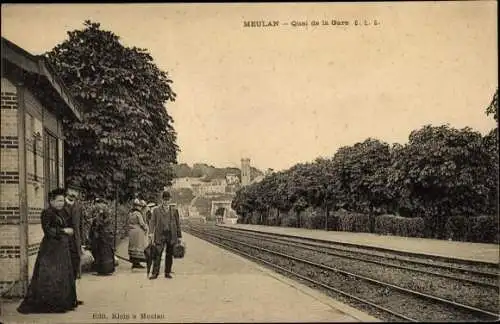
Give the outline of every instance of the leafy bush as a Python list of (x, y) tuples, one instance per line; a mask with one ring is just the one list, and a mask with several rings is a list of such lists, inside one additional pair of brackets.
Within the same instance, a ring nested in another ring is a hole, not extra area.
[(271, 209), (268, 216), (266, 225), (273, 226), (279, 226), (280, 218), (279, 220), (278, 210), (273, 208), (274, 209)]
[(253, 224), (257, 225), (260, 224), (260, 220), (261, 216), (259, 212), (255, 211), (250, 214), (251, 215), (249, 219), (249, 224)]
[(339, 215), (336, 214), (332, 212), (330, 212), (328, 216), (328, 221), (327, 226), (328, 230), (338, 231), (339, 230), (339, 226), (340, 220)]
[(284, 227), (297, 227), (298, 225), (298, 219), (295, 212), (290, 212), (286, 215), (283, 215), (282, 217), (281, 226)]
[(342, 213), (338, 215), (339, 219), (339, 231), (360, 232), (370, 232), (369, 223), (369, 219), (368, 215), (356, 213)]
[(499, 243), (499, 230), (498, 217), (489, 215), (483, 215), (481, 216), (468, 218), (470, 224), (468, 228), (467, 240), (471, 242), (492, 243)]
[(274, 216), (276, 217), (272, 217), (268, 219), (268, 225), (271, 226), (278, 226), (280, 225), (280, 221), (278, 217)]
[(284, 219), (288, 218), (289, 212), (287, 211), (277, 211), (276, 214), (275, 222), (276, 226), (283, 226)]
[[(116, 214), (117, 222), (117, 239), (118, 241), (128, 236), (128, 228), (127, 223), (128, 219), (128, 215), (131, 209), (132, 205), (129, 203), (125, 204), (119, 204), (117, 207), (117, 216)], [(114, 222), (115, 212), (115, 206), (113, 203), (111, 206), (111, 215)]]
[(247, 224), (248, 222), (248, 217), (245, 215), (239, 215), (237, 222), (237, 224)]
[(470, 226), (468, 218), (466, 216), (459, 215), (453, 216), (448, 218), (445, 225), (446, 237), (447, 237), (455, 241), (466, 241), (469, 230), (469, 226)]
[(211, 200), (204, 197), (198, 197), (195, 202), (194, 205), (195, 209), (196, 208), (200, 215), (207, 217), (207, 220), (210, 215), (212, 201)]
[(301, 228), (311, 229), (314, 228), (313, 225), (313, 219), (316, 218), (316, 214), (314, 210), (310, 207), (305, 210), (300, 212), (301, 224)]
[(499, 243), (499, 230), (498, 217), (490, 215), (482, 215), (474, 217), (457, 216), (449, 217), (446, 226), (446, 233), (448, 237), (456, 241), (462, 241), (486, 243)]
[(324, 229), (325, 225), (325, 210), (321, 208), (308, 208), (303, 214), (303, 226), (304, 228), (315, 229)]
[(423, 219), (419, 217), (411, 218), (398, 216), (394, 215), (390, 215), (386, 214), (375, 217), (375, 233), (386, 235), (393, 235), (407, 237), (423, 237), (425, 224)]
[(171, 190), (171, 192), (172, 196), (171, 201), (179, 205), (189, 205), (193, 198), (195, 197), (193, 192), (192, 189), (188, 188), (178, 188), (180, 189), (175, 189)]
[[(82, 244), (86, 245), (88, 242), (89, 232), (92, 221), (94, 217), (95, 207), (93, 201), (81, 201), (82, 209), (82, 221), (81, 219), (82, 227)], [(129, 212), (131, 208), (131, 204), (128, 203), (124, 204), (119, 204), (117, 207), (116, 219), (117, 223), (116, 230), (117, 228), (117, 242), (124, 238), (128, 235), (127, 221)], [(115, 205), (112, 201), (108, 205), (108, 211), (111, 217), (113, 229), (114, 231), (115, 225), (114, 226), (115, 219)]]
[(325, 215), (323, 214), (315, 214), (314, 216), (313, 214), (310, 220), (312, 230), (313, 229), (324, 229), (325, 227)]

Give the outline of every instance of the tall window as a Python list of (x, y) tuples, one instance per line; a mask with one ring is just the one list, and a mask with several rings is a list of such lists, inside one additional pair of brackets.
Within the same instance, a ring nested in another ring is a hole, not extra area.
[(47, 193), (52, 190), (58, 187), (59, 181), (59, 175), (58, 168), (59, 166), (57, 138), (48, 132), (46, 130), (44, 133), (44, 147), (45, 155), (44, 153), (45, 163), (45, 187)]

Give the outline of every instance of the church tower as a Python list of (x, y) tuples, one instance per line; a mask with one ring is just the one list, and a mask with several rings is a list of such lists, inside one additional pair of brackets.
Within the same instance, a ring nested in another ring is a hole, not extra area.
[(250, 184), (250, 159), (248, 158), (242, 158), (241, 161), (241, 183), (244, 187), (245, 186)]

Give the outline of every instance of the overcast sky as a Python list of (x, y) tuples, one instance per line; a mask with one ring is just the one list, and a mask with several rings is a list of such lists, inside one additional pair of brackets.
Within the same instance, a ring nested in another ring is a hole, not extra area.
[[(83, 20), (90, 19), (120, 36), (124, 44), (148, 49), (159, 67), (170, 74), (178, 100), (166, 107), (174, 119), (180, 148), (179, 162), (203, 162), (217, 166), (239, 166), (241, 157), (250, 157), (253, 165), (261, 169), (286, 169), (299, 162), (311, 161), (320, 156), (332, 156), (337, 148), (373, 137), (391, 143), (406, 143), (410, 132), (426, 124), (440, 125), (446, 123), (458, 128), (469, 126), (484, 134), (495, 126), (493, 119), (484, 114), (498, 83), (497, 22), (497, 5), (495, 1), (476, 1), (472, 2), (375, 3), (261, 4), (112, 4), (48, 4), (2, 5), (2, 35), (33, 54), (41, 54), (66, 39), (66, 30), (83, 29)], [(243, 22), (252, 20), (280, 21), (277, 27), (245, 27)], [(312, 20), (349, 20), (349, 26), (311, 25)], [(371, 21), (371, 26), (354, 26), (355, 19)], [(291, 26), (293, 20), (309, 22), (307, 26)]]

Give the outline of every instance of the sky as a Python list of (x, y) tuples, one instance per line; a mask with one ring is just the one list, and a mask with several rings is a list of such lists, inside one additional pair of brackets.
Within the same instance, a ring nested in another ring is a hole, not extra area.
[[(468, 2), (293, 3), (253, 4), (231, 3), (206, 4), (2, 4), (1, 18), (1, 32), (3, 36), (33, 54), (42, 54), (67, 38), (67, 31), (83, 28), (84, 20), (89, 19), (120, 36), (124, 45), (148, 49), (159, 68), (169, 73), (178, 99), (166, 106), (178, 135), (179, 163), (205, 163), (220, 167), (240, 167), (240, 158), (249, 157), (252, 165), (260, 169), (284, 170), (298, 163), (312, 161), (318, 157), (331, 157), (339, 147), (354, 144), (370, 137), (390, 143), (407, 143), (410, 132), (427, 124), (438, 125), (446, 124), (459, 128), (468, 126), (484, 134), (496, 126), (493, 118), (484, 114), (498, 84), (497, 5), (495, 1), (473, 1)], [(245, 27), (244, 21), (279, 21), (278, 27)], [(332, 20), (347, 21), (349, 25), (332, 25)], [(296, 22), (308, 22), (305, 26), (297, 26)]]

